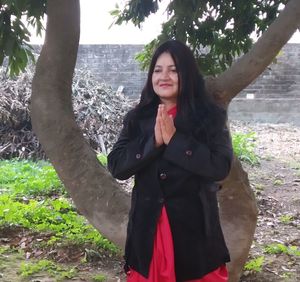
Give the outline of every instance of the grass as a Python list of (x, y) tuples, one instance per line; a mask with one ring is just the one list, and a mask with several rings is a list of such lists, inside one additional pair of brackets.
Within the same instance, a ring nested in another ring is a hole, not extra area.
[(233, 133), (232, 135), (232, 139), (233, 149), (235, 154), (240, 160), (250, 164), (253, 165), (257, 165), (260, 163), (259, 158), (254, 151), (256, 138), (256, 134), (255, 132), (252, 132), (248, 133)]
[(95, 275), (92, 277), (92, 281), (97, 282), (103, 282), (107, 280), (107, 277), (105, 275), (101, 274), (96, 274), (98, 275)]
[(9, 249), (9, 247), (7, 246), (0, 246), (0, 255), (5, 254)]
[(101, 153), (102, 154), (98, 154), (97, 157), (99, 161), (102, 165), (106, 167), (107, 165), (107, 156)]
[(264, 262), (265, 258), (264, 256), (260, 256), (255, 258), (254, 258), (250, 260), (245, 264), (244, 269), (245, 270), (251, 272), (261, 272)]
[(292, 256), (300, 257), (300, 249), (296, 246), (287, 246), (283, 244), (279, 243), (274, 243), (272, 244), (266, 245), (264, 248), (265, 253), (272, 254), (286, 254)]
[(58, 281), (62, 281), (65, 279), (72, 279), (77, 273), (78, 272), (74, 268), (66, 267), (62, 267), (52, 261), (48, 260), (41, 260), (37, 261), (28, 263), (22, 263), (20, 269), (20, 274), (23, 278), (32, 276), (41, 272), (46, 272), (49, 276), (55, 278), (57, 282)]
[(7, 161), (9, 160), (0, 161), (0, 187), (5, 191), (10, 194), (18, 195), (23, 196), (38, 196), (36, 195), (45, 196), (51, 195), (57, 193), (59, 194), (66, 193), (64, 189), (63, 185), (59, 179), (52, 165), (44, 161), (34, 162), (26, 160), (19, 161), (17, 160)]
[[(51, 236), (45, 236), (44, 240), (40, 242), (36, 242), (36, 247), (40, 249), (50, 246), (72, 246), (77, 245), (83, 248), (88, 248), (92, 250), (106, 250), (110, 255), (119, 252), (119, 249), (105, 238), (93, 227), (89, 224), (83, 216), (79, 215), (54, 169), (50, 163), (43, 161), (36, 162), (25, 160), (2, 160), (0, 163), (0, 228), (13, 227), (21, 227), (31, 231), (50, 234)], [(75, 269), (71, 267), (64, 267), (49, 260), (44, 259), (23, 263), (20, 267), (19, 275), (24, 278), (32, 277), (36, 274), (43, 273), (55, 279), (55, 281), (63, 281), (66, 279), (72, 279), (77, 273)], [(0, 260), (10, 249), (4, 246), (0, 246)], [(93, 281), (105, 281), (106, 277), (100, 274), (94, 276)], [(100, 154), (98, 158), (105, 167), (107, 161), (106, 156)]]
[(294, 216), (292, 215), (287, 215), (289, 214), (280, 216), (279, 221), (280, 219), (280, 222), (285, 224), (289, 224), (294, 220)]
[(282, 179), (278, 178), (277, 178), (273, 181), (273, 185), (276, 186), (281, 186), (285, 183), (284, 182)]
[(53, 235), (48, 242), (48, 244), (58, 243), (67, 245), (70, 244), (90, 244), (103, 249), (113, 252), (117, 252), (117, 247), (112, 244), (87, 222), (85, 218), (79, 215), (67, 195), (64, 188), (52, 166), (48, 163), (43, 161), (37, 162), (33, 162), (25, 160), (20, 161), (15, 160), (11, 161), (0, 161), (0, 227), (11, 226), (20, 226), (34, 231), (45, 232), (49, 232)]

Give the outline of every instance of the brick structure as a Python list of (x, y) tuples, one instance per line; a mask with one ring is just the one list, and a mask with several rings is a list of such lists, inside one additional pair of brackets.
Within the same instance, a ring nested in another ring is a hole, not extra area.
[(282, 123), (291, 123), (300, 126), (300, 44), (286, 44), (283, 49), (279, 52), (275, 62), (270, 65), (254, 82), (245, 89), (230, 103), (229, 114), (231, 118), (248, 121)]
[(124, 86), (123, 92), (128, 96), (132, 98), (138, 98), (146, 80), (146, 72), (141, 71), (139, 65), (134, 58), (136, 54), (142, 50), (143, 45), (119, 45), (107, 44), (105, 45), (80, 45), (79, 48), (76, 68), (81, 68), (88, 69), (99, 81), (104, 82), (112, 87), (116, 92), (119, 86)]
[[(277, 57), (277, 62), (272, 64), (265, 70), (261, 76), (257, 79), (243, 91), (231, 102), (229, 110), (229, 117), (236, 119), (249, 121), (268, 122), (289, 122), (300, 125), (300, 44), (286, 44)], [(141, 71), (138, 64), (134, 58), (136, 54), (142, 50), (143, 45), (122, 45), (107, 44), (103, 45), (80, 45), (78, 55), (76, 68), (89, 69), (96, 79), (109, 85), (117, 92), (118, 86), (123, 86), (123, 92), (129, 97), (134, 99), (138, 98), (146, 80), (146, 72)]]

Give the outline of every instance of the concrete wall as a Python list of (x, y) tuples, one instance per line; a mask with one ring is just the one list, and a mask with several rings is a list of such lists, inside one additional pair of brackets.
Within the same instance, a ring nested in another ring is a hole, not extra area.
[[(229, 112), (230, 118), (248, 121), (269, 122), (288, 122), (300, 125), (300, 44), (286, 44), (277, 57), (277, 62), (270, 65), (259, 78), (250, 85), (235, 98), (230, 105)], [(116, 91), (121, 84), (124, 88), (124, 93), (131, 98), (138, 98), (146, 80), (146, 73), (140, 70), (139, 66), (134, 58), (137, 53), (142, 50), (143, 45), (80, 45), (76, 67), (90, 70), (95, 78), (110, 85)]]
[(281, 123), (288, 122), (300, 126), (300, 44), (286, 44), (277, 57), (277, 61), (269, 66), (258, 78), (235, 98), (230, 105), (229, 112), (229, 116), (235, 119), (248, 121)]
[(90, 70), (96, 79), (109, 85), (116, 91), (120, 85), (124, 87), (123, 91), (128, 97), (137, 98), (140, 94), (146, 80), (146, 72), (141, 71), (138, 64), (134, 58), (136, 54), (142, 50), (143, 45), (112, 45), (109, 44), (105, 45), (80, 45), (78, 55), (76, 68), (84, 68)]

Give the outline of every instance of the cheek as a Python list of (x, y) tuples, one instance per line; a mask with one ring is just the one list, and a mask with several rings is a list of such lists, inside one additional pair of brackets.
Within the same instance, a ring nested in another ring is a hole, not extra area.
[(176, 83), (178, 83), (179, 80), (178, 75), (179, 74), (173, 74), (172, 76), (172, 80)]
[(154, 74), (152, 77), (152, 85), (154, 88), (156, 84), (157, 85), (158, 80), (156, 76)]

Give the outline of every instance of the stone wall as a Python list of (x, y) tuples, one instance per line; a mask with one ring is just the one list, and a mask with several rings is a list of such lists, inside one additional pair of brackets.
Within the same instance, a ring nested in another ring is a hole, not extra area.
[[(277, 57), (277, 62), (272, 64), (250, 85), (235, 98), (231, 102), (229, 110), (229, 115), (231, 118), (248, 121), (269, 122), (289, 122), (300, 125), (300, 44), (287, 44), (279, 53)], [(98, 80), (106, 83), (112, 87), (116, 92), (119, 86), (124, 86), (123, 92), (129, 97), (134, 99), (138, 98), (146, 80), (146, 72), (141, 71), (138, 64), (134, 58), (137, 53), (142, 50), (143, 45), (80, 45), (76, 67), (88, 69), (94, 76)]]
[(268, 67), (253, 83), (242, 92), (240, 93), (239, 98), (245, 98), (250, 94), (254, 94), (254, 98), (261, 99), (259, 98), (270, 99), (295, 98), (300, 98), (300, 44), (287, 44), (279, 53), (277, 57), (275, 62)]
[(134, 58), (136, 54), (142, 50), (143, 45), (113, 45), (107, 44), (105, 45), (80, 45), (78, 53), (77, 63), (76, 67), (87, 69), (92, 72), (96, 79), (109, 85), (116, 91), (120, 85), (124, 87), (123, 92), (128, 96), (132, 98), (138, 98), (146, 80), (146, 72), (141, 71), (138, 64)]
[(264, 122), (283, 123), (287, 122), (300, 126), (300, 44), (286, 44), (283, 49), (279, 52), (275, 62), (270, 65), (256, 80), (243, 91), (231, 102), (229, 110), (229, 116), (235, 119), (249, 121)]

